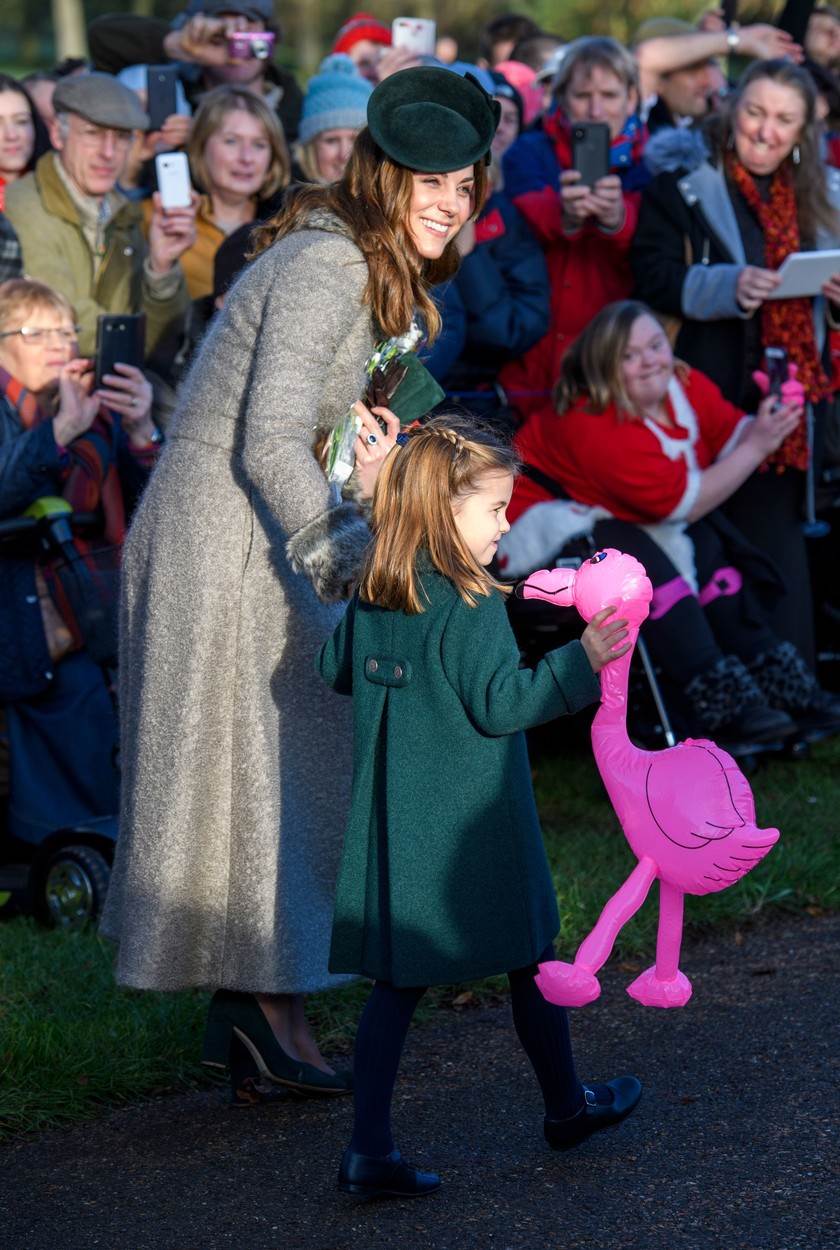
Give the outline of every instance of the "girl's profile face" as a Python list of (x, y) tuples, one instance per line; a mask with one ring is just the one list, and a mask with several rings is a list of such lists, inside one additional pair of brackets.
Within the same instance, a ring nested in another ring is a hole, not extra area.
[(413, 185), (407, 225), (408, 231), (420, 255), (426, 259), (437, 259), (474, 211), (474, 169), (470, 166), (459, 170), (439, 174), (418, 172), (412, 173)]
[(475, 560), (483, 566), (489, 565), (495, 555), (501, 536), (511, 529), (505, 513), (513, 491), (514, 480), (512, 474), (501, 472), (486, 474), (480, 479), (476, 491), (453, 503), (453, 513), (456, 526), (462, 539)]

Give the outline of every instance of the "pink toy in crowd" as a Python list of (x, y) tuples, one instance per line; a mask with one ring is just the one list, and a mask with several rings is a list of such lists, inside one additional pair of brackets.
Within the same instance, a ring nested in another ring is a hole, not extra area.
[[(723, 890), (739, 880), (766, 856), (779, 837), (779, 830), (758, 828), (750, 785), (732, 757), (711, 741), (688, 739), (669, 749), (648, 752), (632, 745), (626, 731), (626, 711), (631, 651), (601, 670), (601, 705), (592, 724), (592, 742), (598, 768), (628, 843), (640, 862), (605, 906), (592, 932), (583, 941), (572, 964), (556, 961), (542, 962), (536, 981), (545, 999), (562, 1006), (583, 1006), (598, 997), (601, 988), (596, 975), (609, 956), (620, 929), (642, 905), (654, 880), (659, 879), (660, 911), (655, 963), (626, 988), (630, 995), (646, 1006), (681, 1007), (691, 998), (692, 984), (679, 968), (685, 893), (700, 895)], [(597, 553), (577, 570), (563, 568), (537, 571), (517, 587), (518, 596), (576, 608), (587, 622), (604, 607), (615, 603), (618, 617), (626, 617), (633, 646), (648, 611), (653, 589), (643, 566), (632, 557), (610, 548)]]

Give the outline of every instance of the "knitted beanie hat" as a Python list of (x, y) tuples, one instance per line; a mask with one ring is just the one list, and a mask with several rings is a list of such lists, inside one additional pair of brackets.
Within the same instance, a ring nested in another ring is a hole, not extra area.
[(356, 13), (340, 28), (333, 46), (333, 52), (342, 52), (346, 53), (358, 42), (367, 40), (385, 46), (391, 46), (392, 39), (390, 27), (386, 25), (368, 13)]
[(359, 74), (350, 56), (334, 53), (323, 60), (316, 75), (309, 82), (304, 100), (298, 138), (299, 143), (306, 143), (325, 131), (336, 129), (360, 130), (366, 123), (367, 102), (372, 90), (371, 84)]

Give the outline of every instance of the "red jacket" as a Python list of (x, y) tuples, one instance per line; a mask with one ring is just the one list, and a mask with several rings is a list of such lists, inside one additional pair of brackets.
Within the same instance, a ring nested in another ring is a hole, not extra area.
[(620, 230), (611, 234), (588, 221), (581, 230), (568, 236), (564, 229), (559, 188), (559, 174), (571, 164), (568, 124), (558, 115), (545, 119), (543, 131), (528, 132), (512, 146), (505, 160), (505, 188), (543, 246), (549, 273), (551, 322), (548, 333), (521, 358), (503, 366), (498, 379), (522, 417), (545, 404), (557, 380), (563, 354), (594, 315), (610, 302), (630, 297), (634, 285), (629, 263), (629, 250), (638, 220), (641, 189), (650, 176), (640, 162), (646, 133), (634, 123), (613, 144), (613, 171), (620, 174), (624, 187), (625, 218)]
[[(674, 391), (664, 404), (673, 424), (668, 427), (618, 414), (614, 404), (598, 414), (587, 411), (587, 401), (582, 399), (560, 416), (549, 405), (534, 413), (517, 434), (514, 442), (521, 459), (556, 481), (573, 501), (603, 507), (618, 519), (645, 524), (666, 519), (686, 519), (696, 498), (700, 475), (739, 437), (744, 414), (727, 400), (708, 377), (695, 369), (680, 370), (679, 384), (686, 403), (674, 403)], [(557, 497), (523, 474), (517, 480), (507, 517), (513, 522), (532, 506)]]

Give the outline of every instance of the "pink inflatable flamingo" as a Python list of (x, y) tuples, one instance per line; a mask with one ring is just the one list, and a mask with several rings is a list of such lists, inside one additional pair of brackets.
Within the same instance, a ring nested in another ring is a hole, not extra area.
[[(733, 758), (710, 741), (689, 739), (663, 751), (644, 751), (631, 744), (626, 731), (627, 691), (632, 650), (601, 670), (601, 705), (592, 724), (592, 742), (597, 765), (625, 835), (639, 862), (626, 881), (606, 904), (594, 928), (579, 947), (573, 964), (553, 961), (542, 963), (536, 981), (546, 1000), (563, 1006), (582, 1006), (598, 997), (601, 988), (596, 974), (608, 958), (621, 927), (641, 907), (655, 878), (660, 882), (660, 912), (655, 964), (629, 985), (626, 992), (646, 1006), (683, 1007), (692, 994), (691, 982), (679, 969), (684, 893), (700, 895), (720, 891), (735, 883), (766, 856), (779, 837), (779, 830), (758, 828), (751, 788)], [(618, 616), (627, 618), (632, 645), (647, 614), (653, 589), (642, 565), (632, 557), (608, 548), (595, 554), (576, 571), (563, 568), (535, 572), (516, 588), (519, 596), (576, 608), (587, 622), (606, 605), (616, 604)]]

